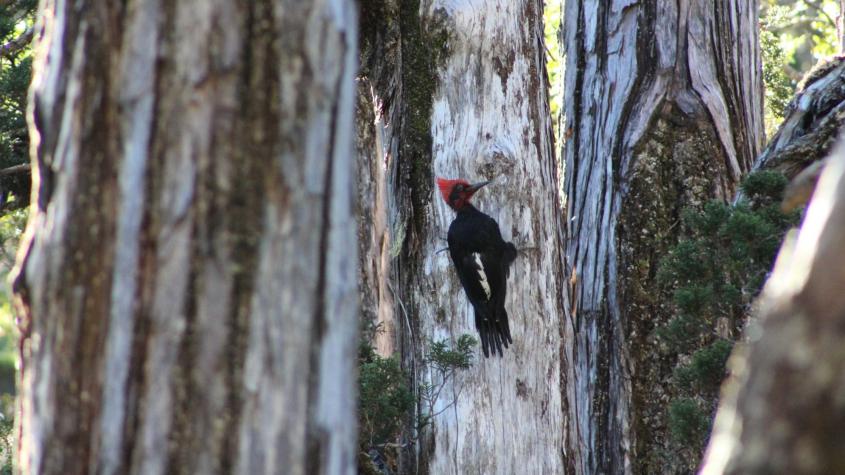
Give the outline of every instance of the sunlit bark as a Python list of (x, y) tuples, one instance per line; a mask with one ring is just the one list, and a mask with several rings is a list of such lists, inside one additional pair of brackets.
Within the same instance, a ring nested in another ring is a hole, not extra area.
[(402, 471), (453, 474), (478, 473), (564, 473), (560, 327), (565, 303), (560, 235), (561, 220), (542, 42), (542, 1), (480, 1), (406, 1), (364, 2), (362, 13), (362, 79), (359, 107), (359, 151), (363, 165), (359, 188), (375, 230), (361, 230), (368, 242), (363, 251), (369, 307), (364, 313), (384, 323), (390, 333), (378, 336), (380, 349), (398, 348), (415, 384), (432, 381), (433, 374), (420, 364), (430, 339), (454, 339), (464, 333), (475, 334), (472, 312), (447, 254), (445, 237), (454, 213), (433, 190), (435, 176), (495, 181), (473, 198), (477, 207), (498, 220), (505, 238), (522, 249), (510, 274), (506, 307), (510, 315), (514, 343), (501, 358), (479, 358), (471, 369), (460, 372), (447, 387), (436, 411), (457, 400), (457, 405), (440, 414), (425, 431), (414, 451), (405, 455)]
[(46, 0), (41, 3), (31, 114), (35, 201), (19, 260), (15, 289), (23, 330), (20, 459), (23, 472), (40, 474), (289, 473), (353, 473), (355, 457), (354, 365), (357, 304), (355, 288), (351, 178), (356, 30), (355, 5), (345, 0), (303, 4), (289, 1), (162, 0), (73, 2)]
[(567, 235), (565, 251), (572, 301), (564, 326), (568, 452), (573, 457), (576, 473), (672, 473), (691, 469), (671, 465), (684, 457), (671, 457), (665, 411), (672, 394), (669, 381), (674, 364), (656, 351), (653, 332), (671, 316), (670, 297), (654, 283), (660, 258), (678, 238), (680, 209), (714, 199), (731, 200), (739, 181), (761, 149), (763, 137), (761, 68), (757, 34), (757, 0), (687, 0), (676, 2), (655, 2), (566, 0), (564, 6), (564, 44), (566, 57), (564, 146)]

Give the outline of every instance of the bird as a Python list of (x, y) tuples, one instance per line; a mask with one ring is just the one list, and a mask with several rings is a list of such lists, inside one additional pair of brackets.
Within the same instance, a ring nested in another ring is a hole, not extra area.
[(510, 330), (507, 312), (505, 308), (506, 289), (510, 268), (517, 255), (516, 247), (502, 238), (498, 223), (491, 217), (473, 206), (470, 199), (475, 193), (491, 181), (486, 181), (473, 184), (461, 179), (446, 179), (437, 177), (437, 183), (444, 200), (457, 214), (449, 227), (447, 239), (450, 256), (467, 297), (474, 309), (475, 325), (480, 337), (484, 356), (489, 358), (490, 354), (503, 356), (503, 349), (513, 342)]

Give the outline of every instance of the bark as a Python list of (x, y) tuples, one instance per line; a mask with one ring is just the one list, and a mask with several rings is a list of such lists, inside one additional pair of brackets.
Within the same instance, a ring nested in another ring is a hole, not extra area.
[(473, 199), (478, 207), (498, 220), (505, 238), (522, 248), (508, 282), (508, 303), (514, 344), (501, 358), (479, 358), (471, 369), (459, 372), (445, 390), (435, 412), (456, 401), (455, 405), (435, 418), (416, 446), (405, 454), (402, 473), (562, 473), (564, 469), (560, 351), (560, 319), (565, 305), (560, 248), (560, 213), (542, 41), (542, 3), (535, 0), (503, 1), (459, 2), (372, 1), (362, 3), (362, 77), (359, 93), (359, 121), (368, 125), (359, 130), (359, 160), (363, 162), (359, 183), (363, 210), (369, 210), (376, 230), (359, 229), (359, 235), (369, 236), (362, 250), (365, 282), (371, 282), (365, 313), (389, 323), (387, 339), (396, 345), (415, 385), (433, 381), (433, 373), (420, 364), (431, 339), (455, 339), (463, 333), (476, 334), (471, 310), (446, 252), (445, 236), (455, 213), (432, 191), (435, 176), (496, 180)]
[(837, 27), (837, 36), (840, 42), (839, 46), (839, 50), (845, 52), (845, 0), (839, 0), (839, 13), (836, 19)]
[(845, 120), (845, 57), (834, 57), (817, 65), (803, 80), (798, 91), (786, 110), (784, 120), (754, 165), (755, 169), (766, 169), (779, 171), (792, 180), (784, 201), (784, 207), (790, 209), (803, 205), (807, 202), (815, 185), (820, 169), (820, 162), (829, 154)]
[(346, 245), (354, 236), (351, 183), (356, 27), (354, 4), (339, 0), (303, 5), (290, 1), (150, 0), (133, 2), (44, 0), (41, 7), (30, 123), (33, 139), (34, 203), (14, 282), (23, 335), (20, 458), (24, 473), (95, 473), (352, 473), (355, 461), (354, 366), (356, 324), (355, 252)]
[(845, 313), (845, 299), (841, 290), (845, 284), (845, 257), (842, 252), (842, 244), (845, 240), (845, 149), (840, 145), (829, 159), (800, 231), (784, 244), (772, 274), (764, 290), (758, 318), (752, 321), (746, 332), (747, 341), (742, 350), (735, 353), (731, 362), (732, 377), (724, 387), (719, 410), (703, 470), (704, 474), (744, 474), (789, 473), (816, 474), (845, 473), (845, 441), (839, 436), (845, 419), (845, 355), (842, 344)]
[(757, 38), (757, 2), (753, 0), (689, 0), (678, 2), (593, 2), (575, 0), (564, 2), (564, 46), (566, 55), (564, 144), (567, 223), (566, 255), (572, 303), (564, 327), (567, 391), (568, 447), (577, 473), (672, 473), (690, 468), (672, 466), (672, 448), (668, 440), (665, 409), (670, 397), (669, 379), (674, 363), (656, 351), (653, 331), (671, 317), (670, 296), (655, 284), (655, 272), (661, 257), (680, 234), (679, 211), (714, 198), (726, 200), (733, 196), (738, 181), (761, 149), (763, 136), (761, 68)]
[(802, 81), (799, 90), (785, 111), (785, 118), (763, 152), (755, 163), (755, 168), (778, 170), (791, 179), (810, 164), (823, 158), (829, 154), (836, 139), (841, 125), (845, 122), (845, 57), (834, 57), (817, 65)]

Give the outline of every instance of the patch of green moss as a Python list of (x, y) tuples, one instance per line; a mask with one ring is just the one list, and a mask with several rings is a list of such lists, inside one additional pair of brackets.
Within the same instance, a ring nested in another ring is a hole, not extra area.
[(413, 214), (413, 222), (417, 231), (422, 231), (427, 214), (425, 209), (430, 199), (433, 185), (431, 119), (433, 103), (437, 85), (437, 66), (448, 54), (448, 30), (445, 24), (445, 15), (436, 11), (426, 24), (420, 16), (419, 0), (400, 1), (399, 13), (400, 31), (402, 42), (402, 61), (401, 76), (403, 87), (403, 101), (401, 138), (402, 148), (401, 167), (407, 170)]

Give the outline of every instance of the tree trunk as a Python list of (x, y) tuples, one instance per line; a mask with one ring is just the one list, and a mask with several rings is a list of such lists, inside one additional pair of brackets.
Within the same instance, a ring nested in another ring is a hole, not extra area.
[(755, 163), (754, 168), (779, 171), (792, 180), (784, 196), (783, 209), (789, 210), (802, 206), (809, 200), (822, 169), (825, 157), (829, 154), (845, 122), (845, 57), (834, 57), (818, 65), (804, 77), (801, 87), (785, 111), (785, 117), (779, 128)]
[(755, 163), (755, 168), (778, 170), (789, 178), (793, 178), (809, 165), (826, 157), (839, 135), (839, 131), (845, 119), (845, 57), (835, 57), (818, 65), (804, 77), (801, 83), (801, 87), (786, 109), (783, 121), (763, 152)]
[(363, 165), (358, 188), (378, 230), (374, 235), (362, 228), (359, 232), (369, 236), (362, 252), (368, 281), (385, 299), (370, 295), (365, 314), (390, 322), (394, 340), (416, 385), (425, 382), (437, 383), (435, 373), (421, 364), (431, 339), (455, 339), (463, 333), (475, 334), (472, 312), (447, 253), (445, 237), (454, 213), (432, 189), (435, 177), (496, 180), (473, 198), (478, 208), (498, 220), (504, 237), (522, 249), (509, 278), (507, 303), (514, 343), (501, 357), (478, 358), (472, 368), (458, 373), (434, 409), (438, 412), (456, 400), (456, 404), (437, 417), (405, 460), (404, 472), (459, 473), (560, 473), (564, 471), (559, 319), (565, 306), (560, 235), (560, 213), (542, 41), (542, 3), (536, 0), (473, 2), (418, 2), (411, 0), (362, 3), (362, 83), (359, 89), (359, 119), (368, 126), (359, 132), (359, 151)]
[(678, 2), (594, 2), (574, 0), (565, 2), (564, 48), (566, 53), (564, 151), (568, 226), (565, 252), (570, 273), (572, 303), (564, 329), (569, 430), (568, 448), (578, 473), (662, 473), (682, 470), (664, 457), (669, 449), (665, 409), (670, 396), (668, 382), (674, 364), (654, 351), (653, 331), (670, 317), (669, 296), (654, 283), (658, 260), (679, 237), (679, 210), (716, 198), (725, 200), (733, 197), (738, 181), (760, 151), (763, 138), (761, 70), (757, 37), (757, 2), (753, 0), (689, 0)]
[(126, 2), (95, 0), (83, 3), (43, 0), (33, 88), (34, 206), (16, 272), (15, 289), (23, 330), (20, 460), (25, 473), (293, 473), (353, 473), (355, 460), (354, 365), (356, 324), (355, 253), (346, 245), (354, 236), (351, 175), (356, 31), (355, 7), (350, 1), (334, 0), (306, 5), (288, 1), (153, 0)]
[(747, 346), (735, 353), (731, 363), (732, 377), (724, 387), (720, 408), (703, 470), (704, 474), (755, 474), (778, 473), (823, 474), (845, 473), (845, 440), (840, 436), (845, 418), (845, 353), (843, 349), (845, 310), (845, 257), (842, 252), (842, 244), (845, 240), (845, 149), (841, 144), (829, 159), (799, 233), (784, 244), (772, 275), (764, 290), (759, 318), (747, 328)]
[(840, 52), (845, 52), (845, 0), (839, 0), (839, 13), (836, 19), (837, 27), (837, 36), (840, 42), (839, 47)]

